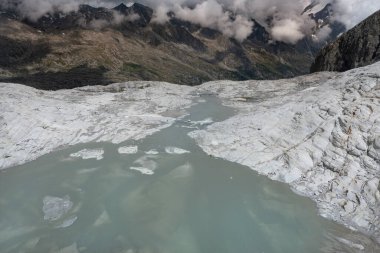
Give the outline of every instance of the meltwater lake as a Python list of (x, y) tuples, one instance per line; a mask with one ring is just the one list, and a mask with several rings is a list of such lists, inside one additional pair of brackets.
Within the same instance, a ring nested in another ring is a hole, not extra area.
[(283, 252), (287, 253), (306, 252), (379, 252), (377, 246), (364, 236), (319, 216), (315, 203), (292, 192), (289, 186), (269, 179), (244, 166), (209, 156), (203, 152), (187, 134), (192, 130), (206, 127), (210, 123), (224, 120), (235, 113), (232, 109), (222, 106), (216, 98), (209, 96), (189, 109), (189, 115), (179, 120), (175, 124), (140, 141), (131, 141), (117, 145), (109, 143), (91, 143), (74, 146), (44, 156), (32, 162), (0, 172), (0, 253), (18, 252), (33, 253), (53, 252), (72, 253), (82, 252), (127, 253), (222, 253)]

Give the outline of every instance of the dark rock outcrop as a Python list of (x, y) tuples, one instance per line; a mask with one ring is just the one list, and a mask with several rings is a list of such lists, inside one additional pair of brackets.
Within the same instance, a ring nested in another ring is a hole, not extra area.
[(372, 15), (342, 36), (334, 42), (322, 49), (316, 58), (311, 68), (311, 72), (324, 71), (345, 71), (351, 69), (368, 65), (380, 60), (380, 11), (378, 11)]

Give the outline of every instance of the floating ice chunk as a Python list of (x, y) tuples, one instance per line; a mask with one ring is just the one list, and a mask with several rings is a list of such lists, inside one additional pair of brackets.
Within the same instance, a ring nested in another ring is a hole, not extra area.
[(123, 146), (125, 147), (121, 147), (118, 149), (118, 153), (121, 154), (136, 154), (138, 151), (138, 147), (136, 146)]
[(44, 197), (43, 202), (43, 208), (42, 208), (44, 215), (44, 220), (51, 221), (55, 221), (59, 219), (69, 211), (73, 206), (73, 202), (70, 201), (70, 197), (66, 195), (62, 198), (49, 196)]
[(77, 216), (72, 216), (74, 217), (71, 217), (63, 221), (62, 224), (61, 224), (55, 227), (60, 228), (66, 228), (70, 226), (77, 220)]
[(190, 151), (186, 150), (176, 147), (166, 147), (165, 149), (166, 153), (171, 154), (183, 154), (190, 153)]
[(111, 222), (110, 218), (107, 212), (108, 211), (103, 211), (103, 212), (97, 219), (94, 224), (94, 227), (98, 227), (100, 226)]
[(103, 159), (104, 151), (103, 149), (84, 149), (80, 151), (79, 152), (70, 154), (70, 157), (79, 158), (86, 159), (84, 160), (91, 159), (95, 159), (99, 160)]
[(144, 152), (148, 155), (157, 155), (160, 153), (155, 149), (151, 149), (153, 150), (150, 150), (146, 152)]
[(154, 173), (154, 171), (147, 168), (141, 167), (130, 167), (131, 171), (132, 170), (138, 171), (145, 175), (153, 175)]

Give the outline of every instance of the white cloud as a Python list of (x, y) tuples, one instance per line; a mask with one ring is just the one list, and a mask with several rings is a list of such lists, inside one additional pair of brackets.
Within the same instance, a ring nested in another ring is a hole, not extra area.
[(163, 5), (156, 7), (152, 21), (153, 22), (160, 24), (162, 24), (169, 21), (170, 17), (169, 19), (168, 13), (170, 10), (169, 8), (164, 5)]
[(294, 44), (305, 36), (303, 32), (301, 30), (301, 24), (298, 22), (294, 20), (290, 19), (281, 19), (283, 20), (276, 21), (274, 25), (271, 30), (271, 34), (274, 40), (281, 41)]
[(221, 31), (225, 35), (229, 37), (233, 37), (241, 41), (250, 35), (253, 26), (253, 22), (249, 20), (245, 17), (240, 15), (236, 15), (233, 19), (231, 17), (232, 13), (224, 10), (222, 5), (215, 0), (208, 0), (196, 5), (194, 8), (184, 7), (178, 5), (174, 8), (174, 12), (178, 18), (187, 21), (200, 25), (204, 27), (212, 28)]
[(320, 29), (319, 29), (317, 33), (315, 34), (314, 39), (319, 42), (323, 42), (324, 41), (330, 36), (332, 29), (328, 26), (324, 26)]
[[(308, 15), (301, 16), (303, 9), (314, 0), (163, 0), (159, 1), (155, 0), (135, 0), (138, 2), (152, 7), (155, 11), (153, 21), (159, 23), (163, 23), (169, 20), (167, 13), (170, 11), (174, 12), (177, 17), (203, 26), (216, 29), (228, 36), (241, 40), (245, 39), (250, 34), (253, 24), (250, 19), (253, 18), (266, 27), (275, 40), (284, 41), (290, 43), (294, 43), (311, 33), (311, 26), (313, 25)], [(58, 9), (62, 11), (67, 12), (77, 9), (80, 4), (84, 3), (99, 6), (113, 7), (121, 2), (127, 3), (131, 1), (115, 0), (0, 0), (0, 6), (8, 6), (11, 4), (19, 3), (18, 8), (22, 14), (34, 20), (47, 13)], [(329, 2), (333, 3), (333, 7), (336, 14), (336, 20), (345, 24), (349, 29), (380, 8), (380, 0), (318, 0), (320, 8)], [(321, 37), (325, 37), (329, 29), (325, 28), (319, 32)]]
[(334, 4), (334, 9), (336, 13), (336, 19), (341, 22), (345, 24), (348, 29), (352, 28), (354, 26), (366, 18), (373, 13), (380, 9), (380, 0), (336, 0)]

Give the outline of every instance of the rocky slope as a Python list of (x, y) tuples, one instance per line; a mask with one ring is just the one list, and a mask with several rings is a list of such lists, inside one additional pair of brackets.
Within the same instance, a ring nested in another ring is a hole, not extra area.
[(368, 65), (380, 60), (380, 11), (378, 11), (339, 38), (334, 42), (323, 48), (316, 58), (311, 68), (311, 72), (322, 71), (344, 71), (355, 68)]
[(0, 168), (5, 168), (29, 161), (63, 146), (94, 141), (111, 141), (117, 143), (130, 139), (138, 139), (169, 125), (177, 118), (186, 113), (184, 109), (204, 95), (218, 96), (224, 104), (236, 108), (236, 115), (225, 121), (209, 125), (206, 130), (194, 131), (190, 135), (208, 154), (245, 165), (273, 179), (287, 183), (298, 193), (315, 200), (323, 216), (337, 221), (353, 229), (362, 231), (380, 243), (380, 93), (380, 62), (369, 66), (340, 74), (324, 72), (288, 80), (235, 82), (229, 81), (215, 81), (196, 87), (181, 86), (165, 83), (143, 82), (120, 83), (109, 86), (98, 86), (56, 91), (40, 91), (23, 85), (0, 83)]
[[(82, 4), (77, 12), (48, 14), (35, 21), (24, 19), (16, 13), (9, 10), (0, 10), (0, 79), (4, 82), (13, 82), (22, 83), (42, 89), (56, 89), (134, 80), (146, 80), (165, 81), (182, 84), (195, 85), (211, 80), (229, 79), (236, 80), (259, 79), (276, 79), (284, 77), (291, 77), (307, 73), (316, 53), (323, 44), (313, 42), (312, 38), (307, 38), (294, 45), (282, 43), (272, 43), (271, 38), (265, 28), (256, 22), (251, 35), (245, 41), (241, 42), (229, 38), (217, 31), (182, 21), (173, 16), (169, 22), (162, 24), (152, 22), (153, 11), (148, 7), (138, 4), (128, 7), (122, 4), (113, 9), (97, 8)], [(322, 10), (316, 17), (320, 18), (327, 17), (330, 13)], [(335, 26), (340, 31), (343, 27)]]

